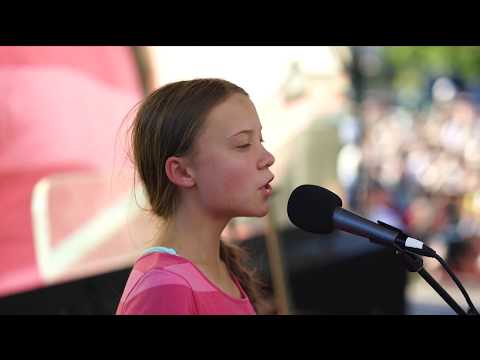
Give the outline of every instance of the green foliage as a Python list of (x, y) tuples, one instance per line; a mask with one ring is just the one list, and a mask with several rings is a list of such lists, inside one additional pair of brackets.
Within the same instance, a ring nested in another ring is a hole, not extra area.
[(388, 64), (392, 66), (395, 72), (394, 81), (397, 85), (410, 86), (414, 83), (420, 83), (426, 76), (431, 75), (436, 76), (457, 74), (461, 76), (468, 82), (476, 82), (480, 75), (480, 46), (398, 46), (396, 47), (387, 47), (383, 48), (384, 59)]

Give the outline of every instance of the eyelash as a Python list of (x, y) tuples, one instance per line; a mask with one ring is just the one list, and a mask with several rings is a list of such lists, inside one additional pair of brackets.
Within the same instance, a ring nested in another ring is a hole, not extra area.
[[(248, 143), (250, 144), (247, 144), (243, 145), (237, 147), (239, 148), (243, 148), (241, 149), (246, 148), (247, 148), (252, 144)], [(259, 142), (263, 143), (264, 142), (263, 138), (259, 140), (261, 141)]]

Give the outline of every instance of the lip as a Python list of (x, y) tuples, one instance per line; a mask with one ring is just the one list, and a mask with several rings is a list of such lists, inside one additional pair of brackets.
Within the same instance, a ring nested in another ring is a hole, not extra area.
[(274, 177), (273, 175), (268, 181), (258, 188), (261, 189), (262, 189), (266, 187), (266, 186), (270, 186), (269, 184), (273, 181)]
[(274, 178), (272, 175), (271, 179), (258, 189), (262, 192), (262, 194), (267, 197), (268, 197), (272, 195), (272, 186), (271, 188), (270, 183)]

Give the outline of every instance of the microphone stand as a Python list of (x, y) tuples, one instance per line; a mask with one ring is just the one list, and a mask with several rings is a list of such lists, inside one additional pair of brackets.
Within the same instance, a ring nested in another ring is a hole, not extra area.
[[(409, 272), (417, 272), (443, 299), (458, 315), (476, 315), (470, 311), (467, 314), (447, 292), (423, 267), (423, 259), (418, 255), (407, 250), (403, 249), (396, 244), (394, 244), (395, 250), (395, 254), (401, 258), (403, 264)], [(378, 221), (379, 225), (383, 226), (392, 230), (398, 231), (401, 237), (407, 237), (401, 230), (380, 221)]]
[(466, 313), (458, 304), (442, 287), (423, 267), (423, 260), (420, 256), (410, 252), (397, 248), (394, 253), (399, 256), (407, 270), (411, 272), (417, 272), (444, 300), (458, 315), (467, 315)]

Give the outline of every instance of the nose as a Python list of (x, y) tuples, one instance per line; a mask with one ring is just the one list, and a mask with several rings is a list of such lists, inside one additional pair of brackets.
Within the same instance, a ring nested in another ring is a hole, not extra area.
[(275, 159), (273, 155), (268, 151), (264, 148), (263, 147), (263, 152), (262, 157), (259, 163), (259, 169), (267, 168), (273, 165), (275, 161)]

